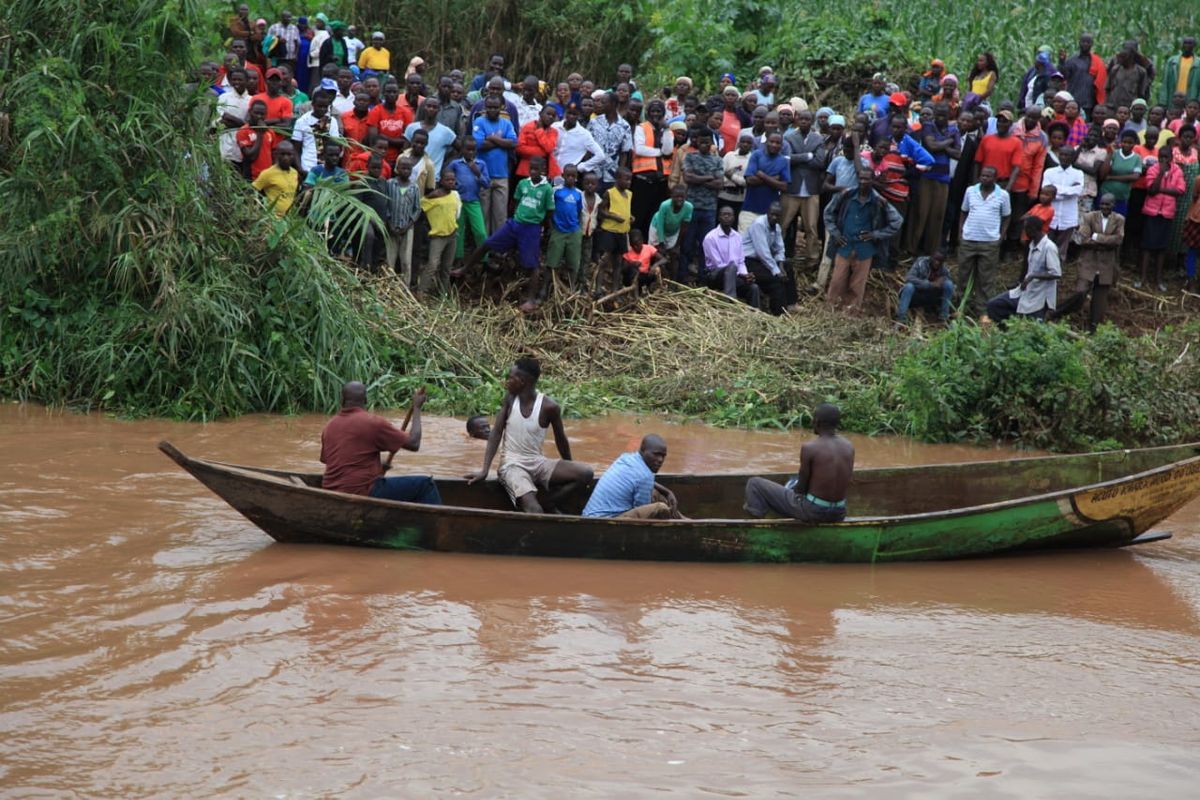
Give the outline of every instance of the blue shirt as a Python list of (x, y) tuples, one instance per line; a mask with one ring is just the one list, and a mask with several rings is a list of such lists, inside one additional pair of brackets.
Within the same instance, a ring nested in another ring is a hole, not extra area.
[(858, 106), (858, 112), (873, 115), (874, 118), (884, 117), (887, 115), (889, 103), (889, 94), (873, 95), (868, 93), (861, 97)]
[(326, 180), (333, 183), (343, 183), (349, 181), (349, 175), (347, 171), (340, 166), (336, 166), (331, 170), (327, 170), (322, 162), (316, 166), (308, 173), (304, 183), (309, 186), (313, 186), (320, 180)]
[(848, 159), (843, 155), (839, 155), (832, 160), (827, 169), (827, 173), (834, 176), (835, 182), (835, 188), (855, 189), (858, 185), (857, 170), (861, 160), (857, 158)]
[(844, 199), (847, 208), (841, 233), (848, 240), (846, 244), (837, 250), (837, 255), (862, 260), (873, 257), (877, 251), (873, 240), (862, 241), (858, 238), (862, 232), (874, 232), (874, 204), (870, 196), (864, 202), (856, 191)]
[(480, 116), (474, 121), (472, 129), (474, 137), (479, 146), (478, 157), (483, 160), (487, 167), (491, 177), (507, 179), (509, 172), (508, 163), (509, 151), (499, 147), (484, 150), (484, 139), (490, 135), (497, 134), (516, 143), (517, 135), (512, 123), (508, 120), (500, 117), (493, 123), (484, 116)]
[(576, 188), (570, 188), (563, 186), (554, 190), (554, 211), (552, 219), (555, 230), (564, 233), (572, 233), (580, 230), (579, 212), (582, 206), (583, 199), (581, 191)]
[(582, 514), (589, 517), (615, 517), (634, 508), (651, 503), (655, 475), (646, 464), (639, 452), (627, 452), (618, 457), (601, 476)]
[[(754, 150), (751, 154), (744, 173), (746, 178), (760, 172), (769, 176), (780, 179), (785, 183), (789, 183), (791, 178), (789, 157), (783, 154), (782, 149), (779, 155), (771, 157), (764, 148)], [(765, 214), (772, 203), (780, 200), (780, 191), (763, 184), (751, 185), (748, 182), (742, 210), (758, 214)]]
[(487, 165), (482, 159), (477, 157), (476, 162), (480, 169), (480, 174), (478, 178), (468, 164), (462, 158), (454, 159), (449, 165), (456, 175), (456, 190), (463, 202), (480, 202), (480, 190), (487, 187), (490, 183), (490, 175)]

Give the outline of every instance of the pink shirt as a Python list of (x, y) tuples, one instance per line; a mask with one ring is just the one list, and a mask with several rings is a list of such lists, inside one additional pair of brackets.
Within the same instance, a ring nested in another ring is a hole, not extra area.
[(727, 235), (719, 225), (711, 230), (704, 238), (702, 245), (706, 266), (710, 270), (716, 270), (722, 268), (731, 263), (736, 264), (737, 274), (742, 275), (747, 275), (743, 249), (742, 237), (734, 226)]
[[(1153, 216), (1173, 218), (1177, 208), (1177, 197), (1162, 192), (1154, 194), (1148, 194), (1143, 207), (1143, 215), (1148, 216)], [(1161, 189), (1177, 190), (1181, 193), (1186, 189), (1182, 170), (1172, 162), (1160, 185)], [(1159, 173), (1162, 164), (1156, 163), (1151, 166), (1147, 172), (1148, 187), (1153, 184)]]

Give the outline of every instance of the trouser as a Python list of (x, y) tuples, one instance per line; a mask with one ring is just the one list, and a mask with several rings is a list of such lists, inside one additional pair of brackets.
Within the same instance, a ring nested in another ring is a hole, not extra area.
[(761, 293), (765, 293), (768, 298), (770, 313), (777, 316), (782, 314), (785, 306), (786, 296), (785, 282), (782, 276), (773, 273), (757, 258), (750, 257), (746, 259), (746, 265), (749, 272), (754, 275), (756, 284), (759, 288)]
[(959, 244), (958, 285), (963, 288), (964, 293), (969, 292), (968, 303), (973, 313), (977, 316), (985, 312), (988, 300), (996, 294), (996, 284), (999, 261), (1000, 240), (985, 242), (964, 240)]
[(468, 232), (472, 239), (474, 248), (480, 246), (486, 239), (488, 235), (481, 201), (463, 201), (458, 221), (459, 227), (455, 252), (455, 257), (460, 260), (464, 258)]
[(906, 249), (913, 254), (930, 255), (939, 248), (950, 184), (928, 179), (920, 181), (920, 189), (908, 230)]
[(1077, 229), (1077, 225), (1072, 227), (1060, 230), (1053, 229), (1048, 233), (1051, 240), (1056, 246), (1058, 250), (1061, 264), (1066, 264), (1069, 247), (1073, 236)]
[(848, 257), (838, 253), (834, 259), (825, 302), (832, 310), (841, 306), (854, 313), (859, 312), (865, 293), (865, 289), (872, 262), (871, 257), (861, 259), (854, 255)]
[(666, 503), (660, 502), (654, 502), (644, 505), (635, 507), (621, 514), (617, 515), (617, 518), (624, 519), (672, 519), (671, 509)]
[(804, 522), (817, 523), (828, 523), (841, 522), (846, 516), (845, 506), (829, 507), (815, 504), (805, 496), (797, 495), (792, 489), (761, 477), (752, 477), (747, 482), (745, 489), (744, 510), (753, 517), (758, 518), (770, 513)]
[[(894, 269), (898, 264), (901, 241), (901, 233), (898, 233), (887, 239), (881, 239), (876, 242), (878, 251), (873, 262), (881, 269), (888, 270)], [(888, 200), (889, 204), (905, 219), (908, 205), (907, 201), (899, 202)]]
[(376, 265), (380, 262), (379, 252), (382, 236), (374, 225), (368, 225), (360, 243), (357, 258), (359, 268), (374, 272)]
[(820, 238), (818, 232), (818, 225), (820, 202), (818, 196), (803, 197), (791, 195), (784, 195), (781, 200), (783, 212), (781, 222), (782, 229), (786, 231), (794, 220), (798, 220), (797, 234), (804, 234), (802, 247), (797, 239), (796, 257), (810, 264), (816, 261), (820, 254)]
[[(1100, 276), (1096, 276), (1089, 281), (1081, 278), (1075, 282), (1075, 294), (1087, 294), (1088, 289), (1092, 291), (1092, 307), (1087, 309), (1087, 330), (1096, 331), (1096, 326), (1104, 322), (1104, 314), (1109, 310), (1109, 289), (1113, 288), (1100, 283)], [(1120, 265), (1114, 268), (1120, 270)]]
[(482, 209), (487, 228), (488, 235), (493, 234), (502, 227), (507, 219), (508, 211), (509, 182), (507, 178), (500, 178), (492, 177), (488, 187), (480, 192)]
[(439, 290), (444, 290), (448, 284), (450, 271), (454, 260), (457, 238), (457, 232), (447, 236), (429, 236), (429, 260), (419, 276), (418, 291), (424, 294), (429, 293), (435, 281)]
[(761, 215), (754, 212), (742, 210), (737, 214), (737, 228), (739, 233), (745, 234), (752, 223)]
[(555, 229), (551, 229), (545, 264), (550, 269), (556, 269), (565, 261), (572, 283), (577, 287), (584, 286), (581, 256), (583, 235), (581, 230), (576, 230), (572, 232), (562, 232)]
[(812, 287), (822, 292), (826, 289), (832, 267), (833, 257), (830, 250), (828, 232), (823, 236), (821, 258), (816, 278)]
[(952, 281), (944, 279), (941, 288), (918, 288), (912, 283), (907, 283), (900, 289), (897, 313), (897, 321), (906, 322), (909, 309), (917, 307), (937, 308), (940, 320), (944, 321), (949, 318), (955, 287)]
[(376, 480), (370, 492), (371, 497), (381, 499), (405, 502), (411, 502), (435, 505), (441, 505), (442, 501), (436, 485), (432, 478), (427, 476), (404, 476), (400, 477), (381, 477)]
[[(634, 219), (634, 225), (642, 231), (644, 237), (648, 240), (650, 221), (661, 205), (668, 197), (668, 186), (666, 178), (656, 173), (640, 173), (633, 176), (632, 187), (631, 212)], [(645, 179), (642, 175), (654, 175), (658, 180)]]
[[(990, 319), (998, 325), (1004, 325), (1009, 318), (1017, 314), (1017, 310), (1019, 306), (1019, 298), (1012, 298), (1009, 292), (1005, 291), (989, 300), (987, 304), (987, 312)], [(1029, 318), (1041, 320), (1045, 318), (1049, 309), (1044, 306), (1041, 310), (1029, 314), (1021, 315)]]
[(739, 281), (736, 264), (708, 270), (703, 279), (710, 287), (721, 291), (729, 297), (741, 299), (748, 304), (757, 309), (760, 303), (760, 290), (756, 284)]
[(694, 209), (692, 219), (688, 226), (686, 239), (684, 243), (680, 270), (673, 278), (677, 281), (685, 283), (692, 283), (694, 274), (699, 269), (693, 269), (693, 265), (702, 265), (704, 261), (702, 246), (704, 238), (716, 225), (716, 209), (708, 210)]
[(393, 251), (389, 265), (399, 277), (402, 284), (405, 288), (410, 288), (412, 280), (413, 231), (411, 227), (401, 234), (393, 230), (390, 234), (393, 245)]

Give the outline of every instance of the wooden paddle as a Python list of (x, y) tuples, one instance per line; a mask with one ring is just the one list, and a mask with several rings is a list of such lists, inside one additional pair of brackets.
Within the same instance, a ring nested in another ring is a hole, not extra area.
[[(401, 426), (401, 431), (407, 431), (414, 413), (415, 405), (410, 405)], [(391, 467), (395, 452), (394, 450), (382, 466), (383, 472), (387, 472)], [(418, 391), (425, 391), (423, 384)]]

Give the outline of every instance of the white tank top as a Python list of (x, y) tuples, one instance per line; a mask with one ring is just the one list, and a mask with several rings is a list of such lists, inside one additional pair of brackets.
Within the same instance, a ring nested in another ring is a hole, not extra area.
[(503, 463), (532, 464), (544, 458), (543, 447), (547, 429), (539, 424), (540, 415), (544, 394), (537, 393), (530, 417), (524, 417), (521, 411), (520, 399), (515, 397), (505, 425)]

